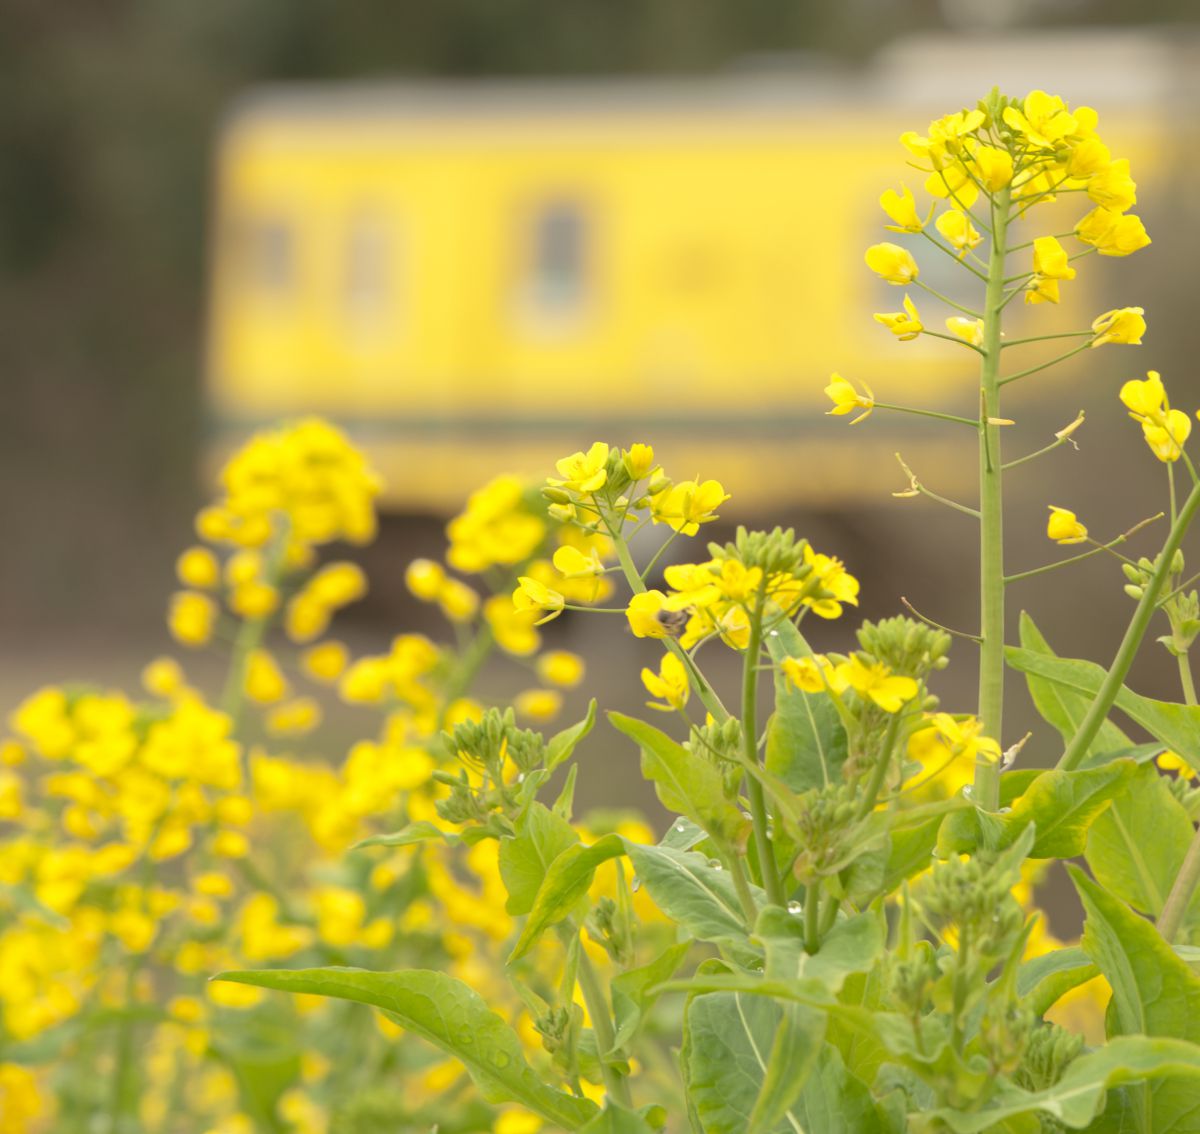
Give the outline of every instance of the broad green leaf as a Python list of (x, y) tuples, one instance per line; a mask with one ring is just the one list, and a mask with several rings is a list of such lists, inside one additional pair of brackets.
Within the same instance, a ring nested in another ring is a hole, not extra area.
[(805, 1082), (798, 1100), (792, 1108), (806, 1131), (816, 1134), (883, 1134), (886, 1129), (868, 1087), (848, 1071), (837, 1048), (826, 1044), (814, 1069)]
[[(1184, 1041), (1143, 1036), (1120, 1037), (1072, 1062), (1056, 1085), (1039, 1092), (1027, 1092), (1003, 1082), (986, 1108), (973, 1112), (956, 1109), (935, 1110), (927, 1117), (940, 1120), (955, 1134), (983, 1134), (999, 1128), (997, 1124), (1027, 1113), (1040, 1113), (1055, 1118), (1066, 1128), (1115, 1131), (1128, 1128), (1090, 1125), (1104, 1103), (1107, 1091), (1122, 1084), (1150, 1080), (1158, 1087), (1177, 1083), (1180, 1101), (1191, 1098), (1186, 1110), (1195, 1111), (1200, 1092), (1200, 1047)], [(1184, 1126), (1169, 1117), (1160, 1125), (1157, 1111), (1146, 1134), (1181, 1134), (1195, 1129), (1195, 1118), (1185, 1119)]]
[[(835, 707), (826, 695), (804, 693), (790, 684), (780, 671), (776, 674), (776, 710), (768, 724), (765, 757), (765, 768), (797, 793), (838, 783), (847, 755), (847, 735)], [(811, 656), (811, 649), (792, 622), (783, 622), (766, 636), (767, 647), (776, 665), (787, 656)]]
[(771, 1047), (766, 1069), (747, 1127), (747, 1134), (769, 1134), (789, 1118), (823, 1050), (826, 1020), (821, 1013), (797, 1004), (781, 1005), (780, 1019)]
[(1183, 806), (1172, 793), (1165, 779), (1153, 767), (1143, 766), (1113, 801), (1110, 808), (1098, 817), (1089, 830), (1085, 853), (1088, 864), (1099, 883), (1121, 900), (1152, 917), (1158, 917), (1191, 842), (1194, 828)]
[(499, 873), (509, 895), (506, 907), (508, 914), (516, 916), (527, 914), (532, 909), (535, 898), (553, 862), (563, 851), (579, 842), (579, 837), (568, 822), (537, 801), (533, 801), (519, 821), (516, 835), (503, 837), (499, 842), (498, 859)]
[(1022, 963), (1017, 973), (1017, 991), (1022, 1005), (1029, 1008), (1037, 1017), (1041, 1017), (1062, 995), (1096, 976), (1100, 970), (1079, 947), (1064, 947)]
[(946, 821), (939, 836), (939, 853), (969, 852), (980, 846), (994, 851), (1010, 845), (1019, 833), (1032, 824), (1036, 826), (1036, 838), (1030, 853), (1032, 858), (1070, 858), (1084, 853), (1088, 828), (1136, 772), (1137, 766), (1131, 759), (1108, 763), (1100, 767), (1068, 771), (1048, 770), (1035, 777), (1007, 811), (993, 813), (976, 809), (974, 813), (975, 829), (971, 829), (971, 813), (959, 813)]
[[(1163, 939), (1153, 924), (1134, 913), (1075, 866), (1067, 868), (1084, 905), (1085, 921), (1081, 944), (1084, 951), (1098, 965), (1114, 991), (1109, 1029), (1126, 1036), (1136, 1034), (1195, 1042), (1200, 1038), (1200, 980)], [(1170, 1078), (1133, 1091), (1135, 1116), (1145, 1116), (1145, 1134), (1192, 1134), (1200, 1130), (1200, 1109), (1196, 1108), (1197, 1086), (1189, 1081)]]
[(748, 821), (726, 796), (724, 776), (714, 764), (692, 754), (660, 730), (649, 724), (616, 712), (607, 715), (615, 727), (635, 741), (641, 748), (641, 767), (643, 776), (653, 782), (660, 802), (670, 811), (681, 814), (727, 844), (735, 842)]
[[(1191, 706), (1146, 698), (1122, 686), (1116, 696), (1113, 705), (1167, 747), (1188, 761), (1194, 769), (1200, 770), (1200, 706)], [(1088, 698), (1095, 698), (1105, 677), (1105, 669), (1088, 661), (1048, 657), (1023, 649), (1008, 647), (1005, 652), (1009, 664), (1020, 671), (1042, 677)]]
[(395, 1021), (463, 1063), (486, 1098), (492, 1102), (517, 1102), (543, 1116), (546, 1120), (572, 1131), (579, 1129), (598, 1113), (594, 1103), (551, 1087), (525, 1060), (518, 1036), (471, 988), (441, 972), (421, 970), (375, 973), (357, 969), (332, 967), (292, 971), (243, 971), (222, 973), (216, 978), (286, 992), (332, 997), (375, 1006), (389, 1013)]
[(708, 837), (706, 832), (699, 826), (688, 819), (680, 817), (673, 822), (666, 833), (660, 841), (658, 845), (682, 851), (690, 850)]
[(551, 864), (536, 894), (531, 911), (521, 934), (509, 958), (509, 964), (524, 955), (546, 929), (569, 915), (576, 904), (586, 893), (592, 882), (596, 868), (604, 862), (625, 853), (625, 844), (619, 836), (611, 834), (603, 837), (591, 846), (576, 844), (562, 851)]
[(373, 846), (400, 847), (437, 839), (452, 846), (462, 841), (458, 834), (442, 830), (429, 821), (416, 821), (395, 832), (371, 836), (357, 842), (350, 849), (355, 850)]
[[(784, 1014), (783, 1007), (766, 998), (732, 993), (698, 995), (689, 1002), (685, 1018), (685, 1044), (682, 1059), (688, 1093), (703, 1134), (746, 1134), (766, 1079), (771, 1051)], [(787, 1107), (775, 1124), (759, 1128), (769, 1134), (807, 1134), (792, 1107)], [(813, 1060), (807, 1058), (798, 1078), (811, 1068)]]
[(633, 1039), (646, 1012), (658, 997), (657, 987), (671, 978), (682, 963), (690, 948), (690, 942), (681, 942), (670, 947), (649, 963), (620, 973), (610, 982), (615, 1030), (613, 1048), (619, 1049)]
[[(749, 946), (744, 915), (734, 885), (727, 872), (714, 866), (701, 854), (674, 850), (663, 846), (649, 846), (627, 843), (626, 849), (638, 878), (656, 904), (665, 914), (695, 937), (724, 946), (739, 960), (750, 962), (758, 959), (757, 953)], [(766, 893), (751, 885), (752, 894), (760, 906), (766, 904)]]
[[(1065, 744), (1074, 736), (1090, 705), (1092, 699), (1058, 683), (1027, 671), (1026, 678), (1032, 700), (1043, 718), (1060, 732)], [(1088, 750), (1089, 755), (1110, 752), (1130, 747), (1133, 743), (1114, 723), (1105, 720)], [(1057, 657), (1027, 612), (1021, 611), (1019, 633), (1021, 646), (1032, 653), (1053, 659)]]
[(571, 756), (575, 748), (590, 732), (594, 725), (596, 710), (596, 702), (593, 698), (589, 703), (587, 714), (583, 720), (551, 737), (547, 744), (545, 764), (547, 770), (551, 772)]

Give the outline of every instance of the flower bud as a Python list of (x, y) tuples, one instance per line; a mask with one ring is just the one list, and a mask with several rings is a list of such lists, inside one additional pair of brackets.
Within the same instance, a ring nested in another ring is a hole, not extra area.
[(1145, 590), (1139, 586), (1128, 584), (1123, 589), (1127, 596), (1137, 601), (1141, 600)]
[(553, 504), (563, 505), (567, 505), (571, 503), (571, 497), (569, 493), (562, 488), (554, 487), (544, 487), (541, 491), (542, 496)]

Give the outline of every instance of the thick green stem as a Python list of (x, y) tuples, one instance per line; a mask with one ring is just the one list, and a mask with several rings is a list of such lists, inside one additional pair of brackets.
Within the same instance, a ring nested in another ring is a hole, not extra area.
[(607, 1093), (620, 1104), (632, 1109), (632, 1101), (627, 1080), (610, 1062), (615, 1035), (609, 1008), (597, 974), (582, 942), (580, 941), (578, 971), (579, 985), (590, 1016), (597, 1043), (601, 1070)]
[[(980, 594), (981, 598), (979, 694), (978, 713), (985, 736), (1001, 740), (1004, 672), (1004, 591), (1002, 486), (999, 427), (989, 422), (1000, 416), (999, 379), (1006, 244), (1010, 191), (1007, 187), (996, 195), (993, 211), (993, 227), (984, 318), (984, 357), (981, 368), (982, 399), (979, 458), (980, 476)], [(999, 805), (999, 769), (996, 763), (981, 755), (975, 769), (974, 798), (976, 805), (994, 811)]]
[(1108, 672), (1097, 694), (1057, 765), (1061, 770), (1072, 770), (1081, 763), (1112, 705), (1127, 675), (1158, 604), (1176, 552), (1200, 504), (1200, 486), (1195, 486), (1179, 512), (1160, 554), (1153, 574), (1144, 591)]
[[(766, 583), (765, 576), (756, 593), (755, 608), (750, 614), (749, 636), (743, 660), (742, 704), (741, 708), (746, 767), (758, 767), (757, 738), (757, 697), (758, 663), (762, 642), (762, 621), (764, 612)], [(760, 871), (764, 887), (772, 904), (783, 906), (786, 901), (779, 878), (768, 828), (767, 809), (763, 787), (756, 777), (747, 773), (746, 782)]]

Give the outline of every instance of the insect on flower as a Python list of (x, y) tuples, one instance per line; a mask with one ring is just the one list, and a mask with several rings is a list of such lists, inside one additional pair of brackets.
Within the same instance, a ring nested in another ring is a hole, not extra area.
[(655, 614), (656, 620), (666, 631), (670, 637), (677, 638), (681, 636), (686, 628), (693, 612), (692, 608), (686, 607), (678, 610), (660, 609)]

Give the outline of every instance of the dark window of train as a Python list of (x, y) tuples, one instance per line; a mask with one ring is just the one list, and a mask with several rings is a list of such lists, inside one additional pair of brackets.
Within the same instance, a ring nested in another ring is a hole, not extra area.
[(578, 309), (586, 299), (589, 249), (588, 219), (583, 207), (576, 201), (559, 200), (546, 203), (534, 213), (532, 235), (531, 279), (531, 297), (536, 308), (547, 314), (569, 313)]
[(295, 239), (291, 225), (280, 219), (262, 219), (246, 223), (237, 233), (243, 244), (243, 253), (247, 282), (254, 290), (272, 294), (282, 294), (292, 289), (295, 281), (296, 261)]
[(344, 273), (344, 299), (348, 313), (353, 317), (373, 317), (385, 313), (391, 289), (390, 271), (391, 245), (389, 229), (382, 217), (365, 211), (353, 217), (349, 225), (345, 248)]

